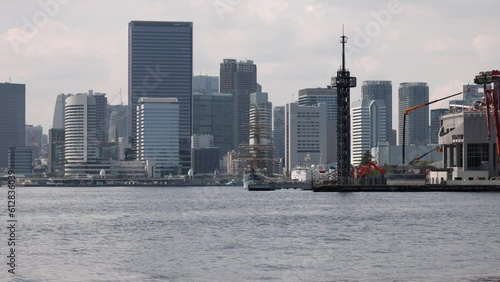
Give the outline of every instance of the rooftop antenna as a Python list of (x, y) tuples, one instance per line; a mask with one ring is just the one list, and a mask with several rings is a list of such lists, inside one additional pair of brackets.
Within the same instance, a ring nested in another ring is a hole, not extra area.
[(9, 83), (13, 83), (11, 81), (11, 77), (9, 77)]

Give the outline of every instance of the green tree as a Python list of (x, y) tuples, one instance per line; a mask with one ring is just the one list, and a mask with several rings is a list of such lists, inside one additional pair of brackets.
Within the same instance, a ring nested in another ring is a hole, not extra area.
[(360, 164), (362, 165), (366, 165), (371, 162), (373, 161), (373, 156), (372, 156), (370, 151), (368, 150), (367, 150), (362, 157)]

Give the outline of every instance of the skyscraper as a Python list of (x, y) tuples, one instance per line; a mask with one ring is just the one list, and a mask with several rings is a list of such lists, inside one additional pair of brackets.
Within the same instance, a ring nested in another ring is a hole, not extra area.
[(107, 99), (104, 93), (97, 93), (99, 92), (94, 93), (93, 90), (89, 90), (89, 95), (93, 95), (95, 99), (96, 103), (96, 138), (99, 143), (104, 143), (108, 142), (109, 127), (108, 118), (107, 108), (108, 106)]
[(182, 173), (186, 174), (190, 167), (192, 102), (193, 28), (192, 22), (166, 22), (132, 21), (129, 25), (129, 95), (128, 99), (129, 111), (129, 127), (132, 141), (134, 141), (137, 133), (137, 117), (136, 113), (138, 102), (140, 97), (159, 98), (177, 98), (180, 116), (179, 121), (179, 154)]
[(152, 162), (154, 167), (155, 177), (162, 177), (171, 173), (176, 174), (180, 168), (179, 143), (179, 120), (180, 114), (179, 109), (180, 107), (177, 98), (147, 98), (143, 97), (138, 100), (137, 117), (138, 124), (136, 133), (137, 139), (136, 146), (137, 160), (145, 163)]
[(361, 161), (363, 156), (367, 151), (371, 151), (372, 148), (378, 146), (379, 142), (387, 142), (386, 117), (386, 110), (384, 100), (368, 100), (364, 99), (360, 101), (354, 102), (351, 108), (352, 110), (351, 149), (351, 158), (353, 165), (358, 165)]
[(23, 84), (1, 83), (0, 86), (0, 103), (2, 106), (2, 110), (0, 110), (0, 131), (1, 135), (0, 142), (0, 168), (6, 168), (8, 165), (8, 151), (11, 146), (22, 147), (25, 145), (25, 96), (26, 86)]
[(392, 115), (392, 81), (364, 81), (362, 85), (362, 99), (367, 100), (383, 100), (385, 105), (386, 111), (386, 131), (387, 141), (389, 141), (390, 145), (396, 145), (395, 141), (392, 137), (392, 120), (393, 122)]
[(193, 93), (200, 93), (207, 94), (218, 93), (219, 91), (219, 77), (215, 76), (201, 75), (195, 75), (197, 76), (193, 76)]
[(274, 107), (273, 120), (273, 142), (275, 149), (275, 158), (280, 161), (281, 167), (276, 166), (275, 173), (283, 173), (282, 168), (284, 163), (285, 153), (285, 106), (278, 106)]
[(438, 144), (439, 139), (438, 137), (439, 131), (441, 127), (441, 121), (440, 117), (448, 113), (449, 109), (444, 108), (442, 109), (435, 109), (430, 111), (431, 119), (430, 123), (431, 122), (429, 130), (430, 138), (429, 144)]
[(235, 147), (234, 140), (234, 127), (233, 120), (234, 116), (233, 101), (233, 95), (220, 93), (206, 94), (195, 93), (193, 96), (193, 134), (200, 135), (208, 134), (213, 136), (214, 140), (214, 146), (219, 148), (220, 156), (224, 156), (228, 152), (232, 151)]
[(325, 103), (327, 108), (327, 151), (325, 159), (321, 160), (328, 164), (328, 163), (335, 162), (337, 158), (337, 132), (336, 128), (337, 114), (337, 88), (310, 88), (306, 89), (299, 90), (299, 98), (298, 102), (300, 106), (313, 106), (319, 103)]
[[(408, 108), (429, 102), (429, 88), (426, 82), (409, 82), (405, 83), (401, 83), (399, 89), (399, 143), (401, 146), (403, 139), (403, 117), (404, 113)], [(427, 145), (429, 141), (429, 107), (425, 107), (412, 112), (406, 119), (406, 132), (405, 141), (406, 145), (412, 144), (413, 145)]]
[[(325, 162), (325, 157), (322, 153), (327, 151), (327, 138), (326, 134), (327, 130), (327, 113), (326, 104), (322, 103), (312, 106), (299, 106), (298, 103), (291, 103), (286, 105), (286, 117), (285, 122), (286, 138), (285, 145), (286, 143), (285, 163), (288, 173), (297, 165), (302, 165), (321, 164)], [(305, 162), (306, 156), (310, 157), (311, 164)]]
[(65, 176), (74, 176), (86, 172), (80, 168), (86, 164), (96, 163), (97, 156), (96, 149), (98, 142), (96, 136), (97, 131), (96, 108), (96, 98), (92, 95), (84, 94), (68, 95), (65, 101), (65, 135), (64, 139), (65, 171)]
[(42, 150), (43, 128), (41, 125), (35, 127), (35, 126), (31, 125), (27, 125), (25, 126), (26, 132), (25, 131), (26, 139), (25, 146), (29, 147), (32, 151), (32, 158), (35, 159), (40, 158)]
[(48, 173), (53, 173), (62, 174), (64, 171), (64, 129), (53, 128), (49, 130), (49, 137), (48, 160)]
[(484, 98), (484, 93), (482, 89), (483, 88), (478, 85), (464, 85), (463, 88), (463, 100), (468, 104), (474, 103), (476, 101), (482, 101)]
[(249, 140), (249, 120), (250, 98), (251, 93), (257, 92), (258, 88), (257, 79), (257, 66), (250, 60), (237, 62), (235, 59), (224, 59), (220, 66), (220, 93), (232, 93), (234, 98), (234, 111), (235, 145), (238, 146), (241, 144), (248, 144)]
[(64, 94), (59, 94), (56, 99), (56, 100), (53, 117), (53, 123), (52, 128), (55, 129), (64, 129), (64, 125), (65, 105), (65, 100), (68, 95)]

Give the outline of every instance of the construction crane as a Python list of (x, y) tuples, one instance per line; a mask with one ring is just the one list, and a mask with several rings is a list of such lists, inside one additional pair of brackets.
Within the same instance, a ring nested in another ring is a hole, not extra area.
[[(447, 99), (463, 94), (463, 92), (459, 92), (433, 101), (422, 104), (408, 108), (404, 113), (403, 117), (403, 121), (402, 138), (403, 138), (402, 143), (402, 164), (406, 163), (405, 162), (405, 143), (406, 135), (405, 137), (406, 129), (406, 119), (409, 114), (414, 111), (425, 107), (431, 104)], [(466, 92), (470, 92), (470, 88), (466, 88)]]
[(370, 172), (372, 168), (378, 171), (383, 175), (385, 175), (385, 170), (377, 165), (377, 163), (373, 162), (369, 162), (368, 164), (364, 165), (359, 165), (354, 168), (355, 169), (351, 171), (351, 177), (353, 177), (355, 179), (359, 179), (365, 175), (365, 174)]
[(421, 156), (415, 156), (413, 160), (409, 162), (409, 165), (413, 165), (414, 164), (418, 161), (419, 161), (426, 156), (431, 153), (435, 151), (440, 152), (441, 152), (441, 147), (439, 146), (427, 152)]

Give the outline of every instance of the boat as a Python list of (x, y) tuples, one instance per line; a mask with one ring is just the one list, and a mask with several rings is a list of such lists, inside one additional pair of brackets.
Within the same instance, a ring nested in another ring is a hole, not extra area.
[(260, 172), (256, 170), (253, 166), (249, 166), (245, 171), (245, 173), (243, 179), (243, 188), (247, 189), (250, 191), (271, 191), (276, 190), (273, 185), (266, 176)]

